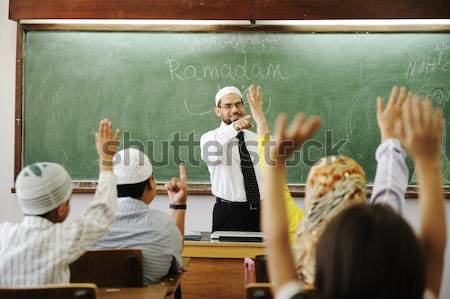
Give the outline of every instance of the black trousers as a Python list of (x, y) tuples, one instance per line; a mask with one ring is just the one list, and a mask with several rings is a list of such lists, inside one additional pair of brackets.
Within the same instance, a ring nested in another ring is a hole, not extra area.
[(254, 210), (250, 210), (249, 206), (247, 202), (227, 202), (222, 200), (218, 198), (214, 207), (213, 212), (213, 219), (212, 232), (217, 231), (260, 231), (260, 209)]

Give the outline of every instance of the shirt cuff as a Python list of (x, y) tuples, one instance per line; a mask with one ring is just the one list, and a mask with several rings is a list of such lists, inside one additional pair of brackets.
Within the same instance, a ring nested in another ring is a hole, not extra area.
[(303, 290), (303, 288), (301, 284), (297, 281), (291, 281), (282, 286), (280, 290), (276, 293), (275, 299), (290, 299)]
[(379, 145), (376, 151), (375, 157), (377, 162), (379, 161), (379, 160), (385, 153), (394, 151), (400, 154), (405, 158), (407, 156), (405, 151), (401, 145), (400, 141), (398, 139), (390, 138), (389, 138)]

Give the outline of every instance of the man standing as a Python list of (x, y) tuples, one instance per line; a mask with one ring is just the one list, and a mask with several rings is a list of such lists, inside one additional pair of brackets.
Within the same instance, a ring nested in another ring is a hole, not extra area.
[(216, 203), (214, 207), (212, 231), (260, 231), (260, 202), (261, 174), (259, 168), (255, 165), (258, 154), (258, 145), (256, 133), (246, 130), (252, 127), (250, 120), (251, 115), (246, 115), (242, 94), (238, 88), (230, 86), (220, 89), (215, 96), (215, 113), (222, 121), (219, 127), (202, 135), (200, 142), (202, 158), (207, 164), (210, 175), (212, 193), (216, 198)]

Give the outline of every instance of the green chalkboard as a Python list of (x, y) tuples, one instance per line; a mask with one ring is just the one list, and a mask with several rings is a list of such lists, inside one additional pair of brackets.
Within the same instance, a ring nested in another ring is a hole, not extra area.
[[(125, 132), (122, 144), (142, 144), (153, 160), (158, 180), (165, 180), (177, 173), (176, 160), (186, 161), (191, 181), (208, 182), (209, 176), (206, 166), (200, 159), (199, 139), (202, 134), (219, 126), (219, 121), (213, 112), (213, 97), (220, 86), (235, 85), (244, 90), (251, 82), (262, 85), (266, 110), (272, 125), (278, 112), (286, 111), (291, 118), (297, 110), (320, 115), (325, 121), (314, 140), (290, 162), (289, 183), (304, 183), (310, 164), (326, 154), (344, 154), (352, 157), (363, 165), (367, 173), (369, 182), (373, 181), (376, 164), (373, 154), (380, 140), (375, 118), (375, 98), (379, 95), (387, 97), (393, 84), (403, 85), (433, 100), (435, 104), (443, 107), (446, 121), (442, 145), (442, 161), (445, 176), (444, 183), (450, 185), (450, 33), (342, 33), (338, 34), (312, 33), (262, 33), (114, 32), (47, 31), (27, 31), (24, 41), (23, 101), (23, 163), (28, 164), (36, 161), (49, 160), (63, 163), (75, 180), (95, 180), (97, 175), (97, 161), (93, 136), (99, 119), (108, 117)], [(411, 184), (415, 184), (415, 175), (409, 160)]]

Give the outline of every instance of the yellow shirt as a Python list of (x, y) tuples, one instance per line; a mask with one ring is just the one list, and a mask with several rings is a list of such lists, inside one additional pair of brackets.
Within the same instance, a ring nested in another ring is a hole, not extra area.
[[(297, 227), (304, 217), (304, 213), (302, 209), (299, 208), (292, 197), (287, 185), (284, 181), (284, 195), (286, 206), (288, 225), (289, 236), (290, 244), (294, 243), (297, 237)], [(265, 146), (267, 141), (270, 141), (270, 136), (271, 135), (267, 134), (263, 136), (258, 136), (258, 152), (260, 161), (264, 161), (265, 155)], [(261, 171), (263, 172), (265, 171), (263, 166), (266, 163), (259, 163), (261, 166)]]

